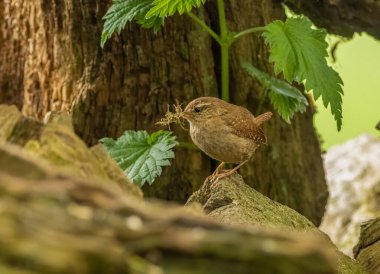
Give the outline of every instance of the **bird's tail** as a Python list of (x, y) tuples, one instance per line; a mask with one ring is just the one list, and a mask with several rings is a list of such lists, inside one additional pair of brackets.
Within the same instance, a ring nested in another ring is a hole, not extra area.
[(265, 113), (264, 113), (254, 118), (255, 123), (259, 126), (263, 123), (269, 120), (272, 116), (272, 112), (267, 112)]

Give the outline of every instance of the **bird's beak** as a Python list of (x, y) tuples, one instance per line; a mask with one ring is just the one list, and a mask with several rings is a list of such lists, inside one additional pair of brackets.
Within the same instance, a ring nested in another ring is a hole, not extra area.
[(183, 111), (182, 113), (183, 117), (187, 120), (191, 120), (192, 118), (192, 114), (191, 113), (187, 111)]

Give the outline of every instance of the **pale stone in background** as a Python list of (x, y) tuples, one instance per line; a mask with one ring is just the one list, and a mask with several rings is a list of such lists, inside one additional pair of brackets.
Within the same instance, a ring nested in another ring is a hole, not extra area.
[(358, 241), (361, 223), (370, 219), (380, 216), (380, 139), (374, 136), (365, 134), (360, 136), (341, 145), (335, 146), (328, 151), (324, 157), (324, 163), (330, 195), (325, 215), (321, 225), (320, 229), (327, 233), (340, 250), (352, 257), (352, 250)]

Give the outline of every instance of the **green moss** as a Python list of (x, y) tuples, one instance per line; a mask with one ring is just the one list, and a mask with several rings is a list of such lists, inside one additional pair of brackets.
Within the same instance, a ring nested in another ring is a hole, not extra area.
[(18, 110), (16, 106), (0, 105), (0, 144), (4, 144), (12, 134), (14, 128), (19, 120), (21, 119), (22, 115), (20, 111)]
[(338, 273), (344, 274), (349, 273), (366, 273), (364, 269), (354, 260), (340, 252), (332, 243), (328, 236), (321, 231), (304, 216), (292, 209), (286, 206), (272, 200), (245, 184), (240, 175), (234, 175), (215, 183), (206, 181), (200, 190), (196, 191), (187, 203), (200, 203), (205, 211), (211, 217), (222, 223), (227, 224), (242, 225), (246, 227), (258, 227), (265, 230), (274, 230), (289, 231), (289, 233), (300, 232), (313, 233), (317, 236), (321, 236), (332, 247), (336, 254), (334, 256), (338, 258), (337, 267)]

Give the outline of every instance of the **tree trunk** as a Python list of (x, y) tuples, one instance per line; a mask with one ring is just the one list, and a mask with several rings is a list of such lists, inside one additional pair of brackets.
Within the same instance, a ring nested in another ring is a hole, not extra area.
[[(218, 96), (219, 62), (219, 49), (207, 34), (186, 16), (175, 16), (166, 20), (165, 26), (155, 35), (153, 31), (143, 29), (135, 24), (129, 24), (120, 36), (114, 36), (104, 49), (100, 49), (100, 35), (102, 28), (102, 19), (111, 1), (38, 0), (32, 1), (6, 0), (0, 6), (2, 35), (7, 42), (0, 40), (0, 72), (1, 102), (14, 103), (23, 108), (23, 113), (31, 117), (42, 119), (49, 110), (72, 111), (76, 131), (89, 145), (106, 136), (117, 137), (127, 129), (144, 129), (151, 131), (159, 129), (153, 124), (167, 111), (167, 105), (177, 101), (185, 103), (199, 96)], [(320, 222), (328, 195), (322, 165), (320, 148), (312, 123), (312, 113), (308, 113), (294, 117), (291, 125), (285, 123), (276, 115), (264, 128), (270, 143), (258, 150), (253, 160), (240, 170), (246, 182), (268, 196), (295, 209), (306, 216), (316, 225)], [(145, 195), (183, 202), (195, 190), (199, 188), (205, 177), (211, 173), (216, 164), (199, 151), (182, 148), (177, 148), (174, 162), (153, 185), (144, 187)], [(272, 73), (272, 66), (268, 62), (268, 50), (260, 36), (248, 36), (239, 41), (231, 48), (231, 102), (245, 106), (255, 113), (263, 91), (261, 86), (250, 78), (240, 67), (240, 60), (250, 61), (263, 70)], [(264, 25), (275, 19), (284, 19), (284, 11), (279, 1), (239, 0), (225, 0), (230, 30), (237, 31), (252, 26)], [(198, 10), (198, 15), (205, 18), (215, 29), (219, 25), (214, 1), (208, 1), (206, 7)], [(189, 141), (188, 132), (175, 128), (175, 133), (180, 141)], [(265, 101), (263, 111), (271, 108), (269, 102)]]

